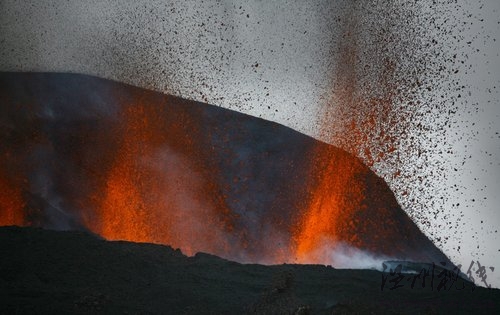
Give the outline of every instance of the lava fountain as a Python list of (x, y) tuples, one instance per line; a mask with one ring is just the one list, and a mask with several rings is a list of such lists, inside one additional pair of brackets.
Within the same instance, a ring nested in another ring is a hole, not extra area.
[(217, 211), (225, 206), (214, 204), (210, 196), (214, 194), (210, 189), (211, 185), (207, 182), (208, 178), (203, 176), (203, 169), (196, 168), (202, 165), (196, 161), (189, 161), (173, 149), (176, 145), (171, 142), (179, 141), (184, 128), (181, 124), (192, 126), (189, 143), (184, 143), (184, 151), (194, 150), (197, 132), (194, 124), (187, 121), (181, 121), (167, 126), (165, 118), (169, 113), (165, 111), (166, 107), (156, 104), (138, 104), (125, 106), (118, 119), (120, 123), (114, 132), (120, 134), (117, 151), (110, 151), (112, 163), (104, 173), (104, 188), (95, 201), (95, 212), (91, 219), (87, 218), (85, 224), (89, 229), (110, 240), (122, 240), (168, 244), (180, 248), (190, 256), (198, 251), (203, 251), (225, 255), (228, 247), (227, 240), (222, 234), (229, 220)]
[(303, 211), (295, 237), (296, 245), (296, 254), (299, 262), (320, 263), (331, 260), (328, 252), (317, 251), (327, 245), (334, 246), (337, 242), (346, 240), (350, 245), (359, 246), (354, 227), (346, 230), (344, 222), (353, 227), (360, 222), (355, 222), (351, 217), (354, 211), (362, 206), (362, 201), (364, 197), (364, 189), (357, 180), (356, 176), (360, 177), (362, 172), (366, 171), (360, 163), (353, 163), (349, 156), (345, 155), (334, 154), (321, 148), (313, 160), (315, 168), (311, 172), (317, 176), (316, 183), (311, 189), (311, 196), (308, 207)]

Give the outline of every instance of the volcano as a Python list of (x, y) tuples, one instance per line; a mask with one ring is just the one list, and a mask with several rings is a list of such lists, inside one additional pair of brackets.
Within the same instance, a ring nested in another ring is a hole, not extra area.
[(278, 124), (222, 108), (108, 80), (79, 74), (45, 73), (0, 73), (0, 225), (32, 226), (58, 230), (87, 230), (108, 239), (171, 245), (190, 255), (202, 251), (237, 261), (272, 264), (285, 262), (331, 264), (349, 269), (335, 254), (339, 250), (350, 255), (361, 252), (371, 257), (422, 262), (443, 262), (451, 266), (451, 262), (419, 229), (398, 204), (387, 184), (357, 158), (340, 149)]

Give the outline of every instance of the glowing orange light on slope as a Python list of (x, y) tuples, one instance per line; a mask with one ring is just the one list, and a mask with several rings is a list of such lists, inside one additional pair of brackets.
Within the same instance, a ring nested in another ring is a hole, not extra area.
[[(166, 144), (178, 141), (177, 135), (181, 134), (178, 123), (167, 128), (164, 120), (166, 116), (158, 104), (152, 105), (137, 105), (126, 107), (121, 122), (123, 126), (121, 144), (116, 152), (111, 152), (115, 159), (109, 170), (105, 172), (104, 190), (100, 197), (98, 192), (96, 198), (97, 206), (96, 217), (86, 217), (86, 223), (89, 228), (107, 239), (166, 244), (181, 248), (186, 254), (193, 254), (199, 250), (223, 255), (229, 249), (224, 234), (227, 224), (224, 211), (215, 207), (209, 197), (215, 189), (206, 179), (206, 175), (198, 171), (194, 163), (185, 159)], [(196, 133), (193, 129), (193, 134), (189, 135), (190, 141), (196, 141)], [(190, 149), (185, 145), (183, 149)]]
[(347, 228), (351, 222), (352, 213), (362, 207), (362, 202), (364, 198), (362, 185), (356, 181), (356, 174), (363, 170), (361, 164), (354, 163), (352, 158), (344, 153), (325, 149), (319, 152), (314, 160), (316, 164), (312, 169), (316, 183), (312, 189), (309, 204), (300, 216), (298, 227), (293, 236), (295, 244), (295, 254), (299, 263), (323, 263), (330, 262), (326, 248), (334, 246), (339, 241), (356, 243), (356, 235)]
[(20, 189), (16, 189), (16, 186), (12, 184), (12, 182), (8, 180), (6, 172), (0, 168), (0, 226), (16, 225), (21, 226), (25, 225), (24, 207), (24, 203)]

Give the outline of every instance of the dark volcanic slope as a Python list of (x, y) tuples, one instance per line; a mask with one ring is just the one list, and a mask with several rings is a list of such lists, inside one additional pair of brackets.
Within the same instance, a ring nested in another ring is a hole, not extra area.
[[(84, 232), (58, 232), (32, 228), (2, 227), (0, 233), (0, 314), (87, 314), (92, 313), (151, 314), (308, 314), (305, 310), (312, 314), (468, 314), (497, 314), (500, 309), (500, 291), (496, 289), (474, 288), (460, 280), (449, 290), (436, 291), (438, 278), (434, 279), (434, 291), (430, 286), (430, 276), (424, 288), (418, 280), (412, 290), (408, 274), (402, 282), (403, 287), (391, 290), (393, 277), (389, 277), (386, 286), (381, 291), (382, 273), (368, 270), (340, 270), (318, 265), (279, 265), (275, 266), (243, 265), (205, 254), (187, 257), (169, 247), (157, 245), (105, 241)], [(301, 308), (303, 312), (293, 313)]]
[(4, 193), (0, 198), (0, 225), (25, 225), (59, 229), (90, 230), (108, 239), (169, 244), (191, 254), (202, 251), (239, 261), (277, 263), (287, 261), (333, 263), (330, 250), (339, 244), (367, 251), (376, 256), (422, 261), (450, 262), (421, 232), (400, 207), (386, 183), (356, 158), (341, 150), (274, 123), (220, 108), (106, 80), (82, 75), (49, 73), (0, 73), (0, 188)]

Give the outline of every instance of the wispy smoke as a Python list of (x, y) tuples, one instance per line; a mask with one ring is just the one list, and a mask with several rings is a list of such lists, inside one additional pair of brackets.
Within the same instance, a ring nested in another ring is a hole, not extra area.
[(56, 230), (72, 230), (79, 228), (79, 224), (71, 211), (67, 211), (67, 207), (57, 185), (57, 177), (54, 170), (55, 167), (62, 167), (65, 162), (55, 155), (53, 150), (50, 145), (39, 145), (31, 154), (31, 164), (33, 167), (29, 175), (29, 191), (25, 191), (26, 198), (28, 202), (29, 219), (33, 225)]
[(399, 260), (395, 258), (382, 255), (377, 255), (367, 250), (363, 250), (349, 245), (344, 242), (338, 242), (330, 240), (324, 240), (322, 245), (320, 246), (310, 254), (311, 261), (303, 261), (303, 263), (318, 263), (332, 266), (339, 269), (372, 269), (382, 271), (383, 269), (382, 262), (390, 260)]
[(368, 251), (366, 251), (353, 247), (351, 247), (343, 243), (340, 243), (335, 246), (333, 250), (330, 254), (332, 261), (332, 265), (337, 268), (342, 269), (369, 269), (382, 270), (382, 263), (387, 260), (391, 260), (391, 258), (384, 256), (374, 254)]
[(158, 175), (157, 182), (154, 186), (158, 190), (150, 192), (157, 201), (150, 204), (150, 215), (158, 215), (158, 222), (164, 224), (164, 228), (158, 227), (155, 231), (158, 235), (152, 236), (159, 240), (165, 240), (166, 235), (172, 245), (176, 247), (180, 247), (185, 254), (192, 255), (199, 251), (217, 252), (219, 254), (223, 254), (222, 250), (217, 250), (217, 246), (221, 249), (224, 244), (230, 237), (223, 230), (217, 220), (217, 210), (209, 201), (204, 191), (203, 177), (195, 169), (187, 159), (167, 146), (163, 146), (150, 156), (142, 157), (140, 162), (142, 166), (151, 169), (153, 173)]

